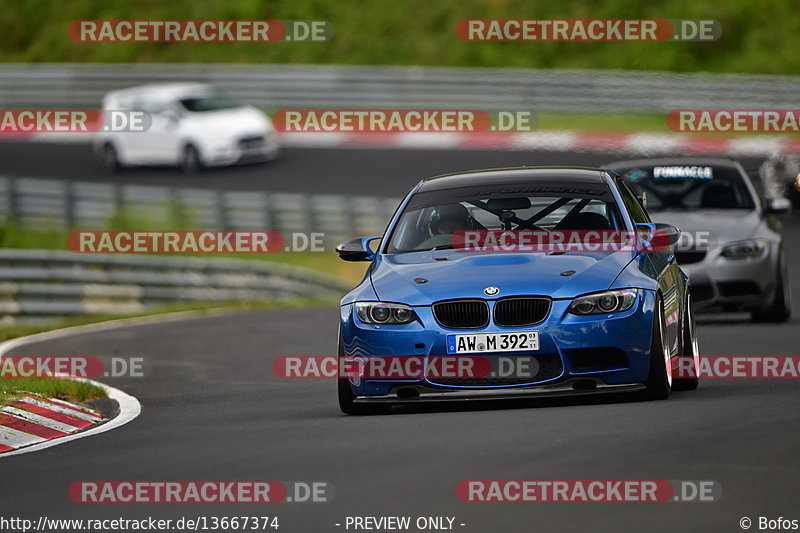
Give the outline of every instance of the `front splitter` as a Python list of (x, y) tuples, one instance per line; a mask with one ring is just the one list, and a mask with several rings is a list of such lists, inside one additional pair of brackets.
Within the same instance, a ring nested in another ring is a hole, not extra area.
[(550, 397), (577, 396), (589, 396), (599, 394), (624, 393), (642, 391), (646, 389), (645, 384), (599, 385), (590, 389), (574, 389), (572, 381), (555, 386), (524, 387), (501, 389), (478, 389), (474, 390), (456, 389), (451, 391), (426, 388), (422, 386), (401, 386), (394, 389), (415, 389), (420, 395), (416, 398), (401, 398), (394, 394), (375, 396), (362, 396), (354, 399), (354, 403), (379, 403), (408, 404), (434, 402), (452, 402), (520, 399)]

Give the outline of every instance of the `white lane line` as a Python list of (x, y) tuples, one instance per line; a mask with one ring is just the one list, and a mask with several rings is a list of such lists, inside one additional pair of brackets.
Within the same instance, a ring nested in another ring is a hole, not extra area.
[[(47, 440), (43, 437), (38, 436), (20, 431), (12, 428), (0, 425), (0, 444), (16, 448), (32, 445)], [(6, 452), (1, 454), (0, 457), (12, 452)]]
[(48, 402), (26, 396), (25, 396), (18, 399), (22, 402), (47, 409), (65, 415), (91, 422), (99, 422), (99, 417), (88, 413), (82, 410), (71, 409), (71, 408), (53, 403)]
[(2, 413), (10, 415), (20, 419), (52, 429), (66, 433), (73, 433), (80, 428), (58, 421), (12, 406), (7, 406), (2, 409)]

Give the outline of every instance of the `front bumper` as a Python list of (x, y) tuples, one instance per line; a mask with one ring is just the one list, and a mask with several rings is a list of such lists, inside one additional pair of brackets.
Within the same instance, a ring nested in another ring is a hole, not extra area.
[(209, 147), (205, 156), (204, 164), (207, 166), (223, 166), (262, 162), (275, 159), (280, 154), (280, 146), (274, 135), (269, 135), (261, 142), (256, 142), (245, 144), (238, 142), (222, 145), (213, 146)]
[(776, 277), (779, 270), (779, 243), (771, 243), (761, 257), (738, 259), (727, 259), (721, 255), (721, 248), (714, 248), (708, 251), (702, 261), (686, 264), (682, 263), (678, 253), (678, 262), (681, 268), (689, 277), (694, 308), (699, 311), (722, 309), (728, 311), (744, 310), (749, 311), (763, 309), (773, 301), (776, 287)]
[[(358, 376), (348, 378), (357, 401), (411, 401), (416, 398), (444, 401), (474, 397), (481, 399), (497, 396), (558, 395), (602, 392), (607, 389), (619, 391), (621, 386), (637, 385), (646, 381), (649, 371), (651, 335), (655, 292), (641, 290), (632, 309), (618, 313), (588, 316), (577, 316), (565, 312), (572, 300), (554, 300), (548, 317), (538, 325), (518, 327), (499, 327), (492, 322), (483, 328), (465, 329), (451, 329), (440, 326), (435, 320), (430, 306), (414, 307), (420, 320), (404, 325), (375, 325), (362, 323), (354, 312), (352, 303), (341, 307), (342, 335), (344, 358), (349, 359), (413, 356), (427, 358), (460, 356), (447, 354), (446, 337), (451, 334), (528, 331), (539, 331), (539, 351), (497, 352), (470, 354), (487, 358), (516, 356), (535, 359), (542, 362), (540, 369), (548, 369), (523, 380), (474, 379), (458, 380), (423, 376), (393, 379)], [(489, 300), (490, 311), (495, 303)], [(559, 365), (553, 370), (553, 361)]]
[[(356, 398), (353, 402), (362, 404), (375, 403), (409, 404), (421, 401), (439, 403), (446, 402), (528, 399), (535, 398), (555, 398), (559, 397), (634, 392), (646, 390), (645, 384), (632, 384), (608, 385), (599, 380), (593, 380), (573, 378), (553, 385), (541, 385), (529, 387), (507, 387), (499, 389), (479, 389), (475, 390), (459, 389), (444, 390), (422, 386), (412, 388), (418, 393), (417, 397), (410, 398), (397, 395), (408, 386), (399, 386), (385, 395), (361, 396)], [(594, 387), (587, 387), (587, 383), (594, 383)]]

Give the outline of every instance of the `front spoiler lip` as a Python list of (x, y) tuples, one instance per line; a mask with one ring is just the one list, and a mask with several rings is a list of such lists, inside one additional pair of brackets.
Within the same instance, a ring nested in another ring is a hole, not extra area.
[[(459, 389), (449, 390), (435, 389), (419, 385), (399, 385), (393, 388), (390, 394), (377, 396), (359, 396), (354, 399), (354, 403), (368, 404), (375, 403), (408, 404), (434, 402), (446, 402), (523, 399), (532, 398), (594, 395), (599, 394), (634, 392), (645, 390), (646, 386), (640, 383), (612, 385), (596, 382), (596, 389), (575, 389), (571, 386), (578, 381), (585, 382), (586, 378), (571, 380), (550, 386), (512, 387), (500, 389)], [(395, 395), (399, 389), (410, 389), (414, 389), (420, 393), (419, 398), (402, 399)]]

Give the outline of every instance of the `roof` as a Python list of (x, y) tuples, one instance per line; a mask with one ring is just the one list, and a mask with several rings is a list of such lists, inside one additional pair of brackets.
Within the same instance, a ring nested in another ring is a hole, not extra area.
[(472, 186), (490, 183), (511, 185), (515, 184), (545, 182), (551, 183), (555, 182), (572, 184), (579, 183), (587, 183), (600, 184), (604, 183), (603, 170), (595, 168), (579, 167), (515, 167), (513, 168), (489, 169), (442, 175), (423, 180), (419, 191), (429, 191)]
[(201, 93), (206, 93), (213, 90), (212, 86), (204, 83), (163, 83), (161, 84), (151, 84), (132, 87), (110, 92), (106, 96), (106, 98), (117, 98), (147, 93), (150, 95), (157, 95), (167, 97), (176, 97)]
[(613, 170), (617, 168), (643, 167), (652, 166), (693, 166), (738, 167), (739, 163), (731, 159), (715, 157), (699, 156), (700, 157), (685, 156), (675, 157), (649, 158), (632, 160), (622, 160), (604, 165), (604, 168), (608, 168)]

